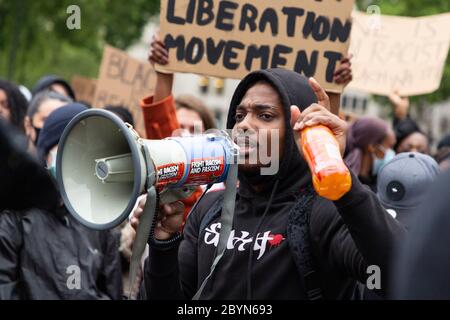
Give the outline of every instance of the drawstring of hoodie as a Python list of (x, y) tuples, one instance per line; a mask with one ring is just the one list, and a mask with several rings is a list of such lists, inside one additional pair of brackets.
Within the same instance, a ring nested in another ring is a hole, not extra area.
[(253, 255), (253, 250), (257, 235), (262, 223), (270, 208), (273, 201), (274, 196), (277, 190), (279, 182), (279, 179), (277, 179), (272, 190), (270, 197), (264, 212), (258, 224), (253, 233), (254, 237), (250, 247), (250, 251), (248, 260), (247, 279), (247, 300), (251, 300), (252, 298), (252, 286), (251, 284), (252, 278), (251, 271), (252, 273)]

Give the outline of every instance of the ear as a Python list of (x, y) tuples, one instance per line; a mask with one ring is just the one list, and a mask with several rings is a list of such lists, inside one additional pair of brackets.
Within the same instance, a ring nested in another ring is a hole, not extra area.
[(292, 127), (294, 127), (294, 126), (301, 114), (300, 108), (294, 105), (290, 107), (291, 116), (290, 121)]
[(24, 121), (24, 126), (26, 135), (30, 140), (34, 142), (36, 138), (36, 134), (34, 128), (32, 127), (31, 120), (29, 116), (25, 116)]

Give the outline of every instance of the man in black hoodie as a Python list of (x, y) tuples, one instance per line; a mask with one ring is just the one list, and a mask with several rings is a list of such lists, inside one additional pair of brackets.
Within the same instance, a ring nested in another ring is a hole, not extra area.
[[(356, 176), (352, 174), (353, 184), (350, 191), (335, 203), (316, 195), (311, 186), (311, 174), (296, 144), (300, 129), (320, 123), (328, 126), (336, 136), (344, 153), (346, 124), (327, 110), (329, 99), (317, 83), (291, 71), (279, 69), (270, 69), (250, 73), (239, 85), (232, 99), (227, 124), (229, 129), (253, 132), (279, 130), (280, 167), (275, 175), (264, 176), (260, 174), (261, 165), (239, 165), (239, 188), (237, 192), (233, 226), (226, 250), (201, 295), (200, 299), (355, 299), (359, 281), (365, 283), (368, 265), (377, 265), (381, 270), (382, 291), (386, 289), (392, 249), (405, 231), (382, 207), (373, 193), (359, 182)], [(179, 204), (162, 207), (163, 214), (155, 229), (155, 239), (149, 240), (150, 250), (144, 273), (143, 295), (149, 299), (189, 299), (193, 297), (210, 271), (219, 237), (221, 203), (224, 191), (208, 193), (191, 213), (184, 228), (182, 241), (176, 234), (181, 222)], [(246, 157), (259, 142), (256, 134), (250, 136), (249, 143), (240, 148)], [(136, 226), (142, 208), (138, 210), (131, 222)]]

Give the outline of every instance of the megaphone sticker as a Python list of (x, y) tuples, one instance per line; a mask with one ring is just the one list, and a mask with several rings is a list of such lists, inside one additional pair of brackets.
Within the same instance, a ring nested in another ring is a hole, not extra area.
[(178, 184), (183, 177), (185, 170), (185, 163), (174, 163), (172, 164), (168, 164), (157, 167), (157, 189), (161, 189), (165, 187), (170, 184)]
[(213, 181), (220, 177), (224, 174), (225, 168), (224, 161), (224, 157), (212, 157), (210, 158), (205, 158), (195, 159), (191, 161), (190, 170), (189, 176), (186, 182), (187, 184), (191, 183), (195, 183), (208, 184)]

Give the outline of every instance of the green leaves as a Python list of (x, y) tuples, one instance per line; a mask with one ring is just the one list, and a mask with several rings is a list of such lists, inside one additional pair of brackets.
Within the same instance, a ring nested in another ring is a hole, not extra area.
[[(143, 28), (151, 16), (159, 12), (159, 0), (132, 0), (128, 1), (90, 0), (69, 0), (47, 1), (21, 0), (0, 0), (0, 76), (31, 87), (42, 75), (54, 73), (62, 76), (69, 80), (76, 74), (91, 77), (96, 77), (101, 59), (103, 46), (106, 42), (124, 50), (141, 36)], [(66, 9), (71, 5), (78, 5), (81, 10), (81, 30), (69, 30), (66, 25), (66, 21), (69, 16)]]

